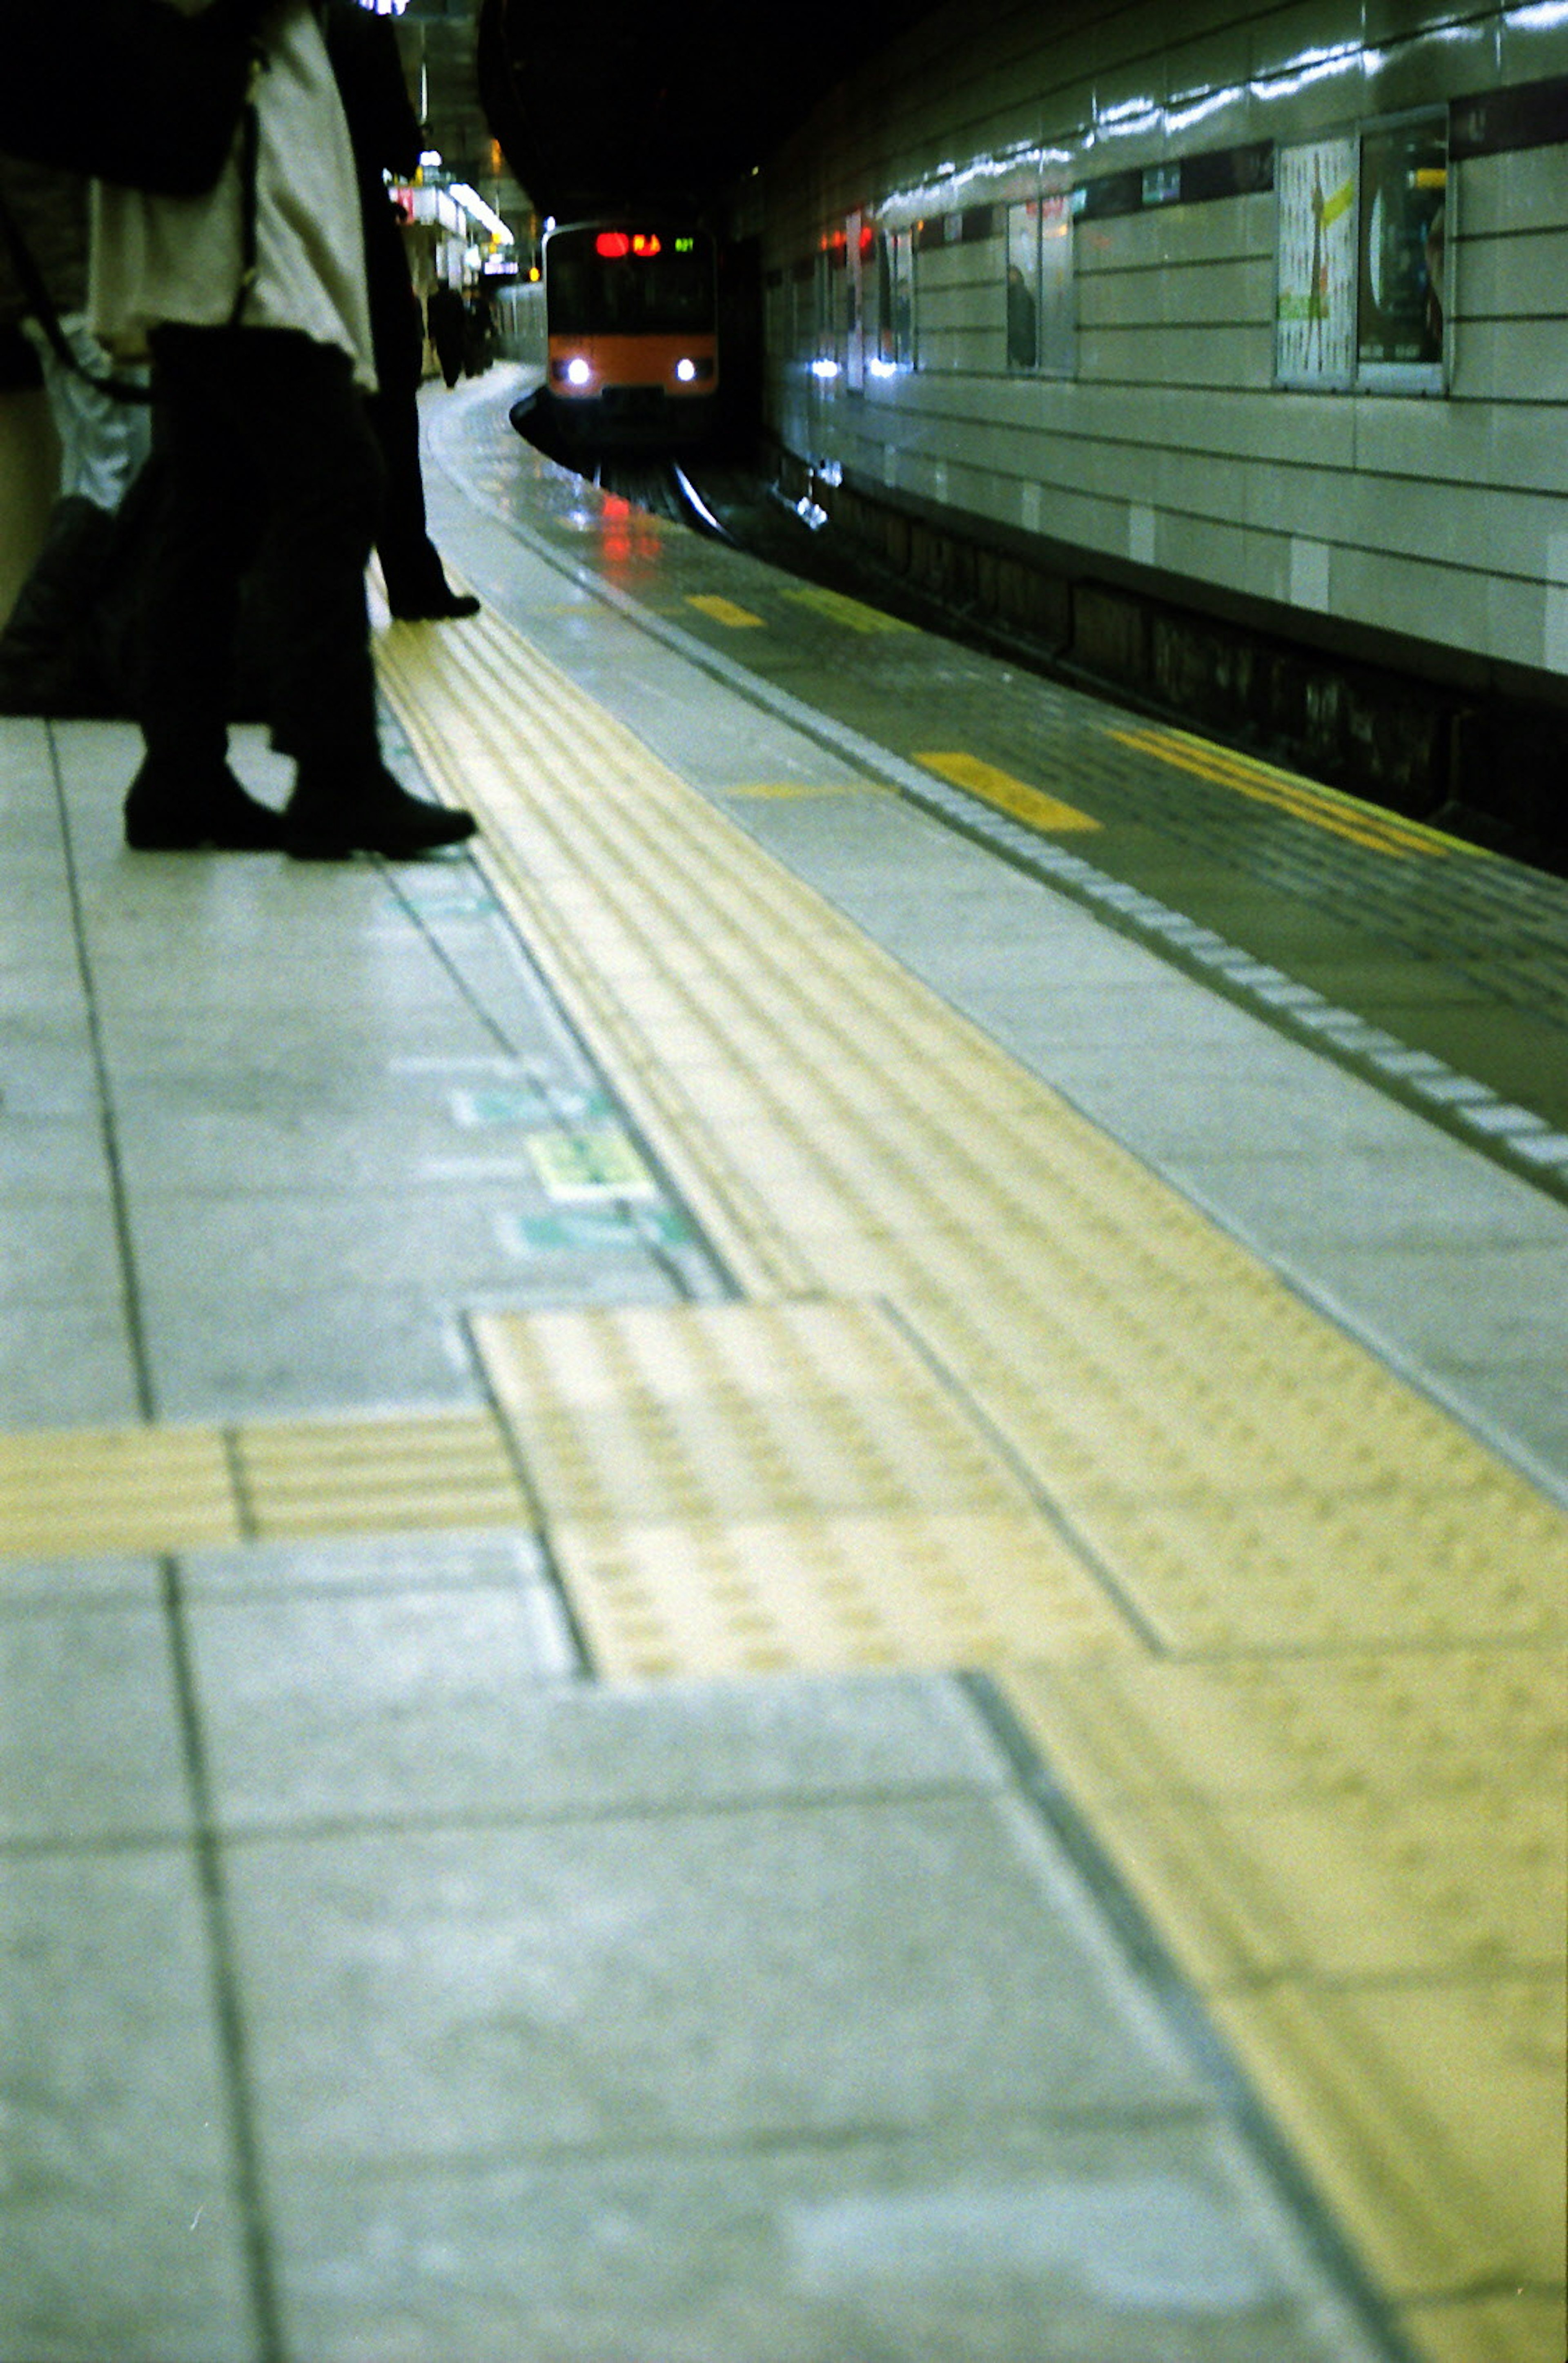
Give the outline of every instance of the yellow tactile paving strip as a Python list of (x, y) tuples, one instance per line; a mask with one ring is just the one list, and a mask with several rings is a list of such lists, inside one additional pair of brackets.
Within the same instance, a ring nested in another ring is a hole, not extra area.
[(493, 1414), (479, 1413), (417, 1417), (34, 1432), (0, 1436), (0, 1559), (36, 1561), (78, 1559), (98, 1554), (152, 1555), (237, 1543), (533, 1522), (533, 1506), (518, 1477), (509, 1438)]
[[(486, 859), (550, 977), (751, 1301), (718, 1314), (537, 1315), (480, 1325), (480, 1339), (602, 1664), (612, 1673), (989, 1658), (1189, 1976), (1200, 1986), (1433, 2363), (1541, 2363), (1538, 2332), (1560, 2278), (1561, 2057), (1548, 2038), (1562, 1978), (1544, 1900), (1562, 1860), (1551, 1783), (1562, 1745), (1558, 1659), (1568, 1524), (1522, 1480), (1337, 1330), (797, 883), (495, 616), (450, 636), (385, 635), (384, 675), (422, 761), (485, 822)], [(852, 1357), (835, 1392), (831, 1352), (786, 1385), (751, 1324), (797, 1299), (883, 1352), (895, 1337), (912, 1395), (893, 1413), (898, 1470), (937, 1393), (951, 1403), (919, 1498), (853, 1499), (839, 1419), (865, 1403)], [(693, 1380), (693, 1321), (727, 1375)], [(1252, 772), (1234, 784), (1276, 795), (1288, 784)], [(1514, 1748), (1528, 1703), (1528, 1772)], [(918, 1614), (888, 1605), (930, 1586)]]
[(473, 1326), (597, 1663), (617, 1677), (975, 1663), (1118, 1645), (1122, 1622), (1008, 1465), (877, 1306), (797, 1299), (760, 1304), (482, 1316)]

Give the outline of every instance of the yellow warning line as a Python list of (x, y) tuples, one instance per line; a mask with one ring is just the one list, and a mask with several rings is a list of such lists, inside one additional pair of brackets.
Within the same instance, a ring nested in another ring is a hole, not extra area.
[(1085, 813), (965, 752), (926, 752), (916, 755), (917, 760), (943, 778), (1040, 831), (1050, 833), (1097, 830), (1102, 825)]
[(838, 592), (820, 586), (811, 585), (786, 589), (782, 595), (792, 604), (806, 608), (843, 627), (862, 635), (889, 634), (913, 631), (914, 626)]
[(1179, 731), (1151, 728), (1132, 730), (1108, 728), (1106, 734), (1118, 743), (1283, 811), (1350, 841), (1399, 858), (1415, 853), (1439, 857), (1451, 852), (1477, 853), (1477, 849), (1421, 823), (1393, 815), (1350, 795)]
[[(1547, 2286), (1560, 2267), (1559, 2146), (1542, 2136), (1561, 2085), (1539, 2018), (1560, 1956), (1542, 1957), (1540, 1895), (1562, 1860), (1555, 1826), (1510, 1765), (1470, 1676), (1485, 1657), (1554, 1681), (1568, 1566), (1568, 1521), (1529, 1486), (910, 977), (493, 616), (460, 635), (385, 637), (387, 689), (430, 776), (481, 813), (490, 872), (558, 991), (742, 1286), (743, 1306), (522, 1316), (479, 1325), (479, 1340), (603, 1665), (619, 1672), (988, 1659), (1211, 2004), (1434, 2357), (1437, 2299)], [(1373, 1666), (1396, 1703), (1413, 1654), (1442, 1679), (1391, 1762), (1362, 1677)], [(1518, 1839), (1471, 1854), (1445, 1882), (1433, 1828), (1485, 1799)], [(1258, 1768), (1259, 1792), (1238, 1811), (1207, 1792), (1204, 1734), (1225, 1727), (1223, 1762)], [(1507, 2313), (1487, 2327), (1505, 2363), (1525, 2358)], [(1203, 1702), (1179, 1686), (1203, 1659), (1214, 1668)]]
[(686, 604), (716, 621), (730, 628), (765, 628), (764, 620), (751, 611), (721, 596), (711, 594), (687, 594)]

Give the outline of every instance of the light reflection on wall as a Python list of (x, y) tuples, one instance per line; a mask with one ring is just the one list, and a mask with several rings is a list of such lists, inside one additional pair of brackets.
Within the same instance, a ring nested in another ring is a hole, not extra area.
[[(1348, 39), (1297, 49), (1275, 61), (1262, 61), (1247, 81), (1183, 91), (1162, 105), (1151, 96), (1130, 97), (1094, 111), (1071, 141), (1017, 142), (962, 162), (946, 158), (920, 181), (891, 192), (872, 208), (872, 217), (884, 228), (902, 227), (978, 204), (1062, 192), (1096, 148), (1110, 149), (1124, 139), (1187, 139), (1203, 123), (1244, 101), (1270, 106), (1338, 78), (1376, 76), (1390, 63), (1389, 50)], [(1568, 25), (1568, 0), (1522, 0), (1485, 18), (1431, 28), (1400, 50), (1403, 57), (1437, 46), (1475, 42), (1489, 23), (1512, 32), (1546, 31)]]

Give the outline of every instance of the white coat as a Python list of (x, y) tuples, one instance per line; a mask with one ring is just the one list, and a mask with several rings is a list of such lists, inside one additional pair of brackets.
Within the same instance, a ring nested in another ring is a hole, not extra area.
[[(308, 0), (281, 0), (261, 23), (260, 39), (268, 61), (254, 87), (260, 130), (257, 200), (257, 275), (239, 318), (244, 327), (294, 329), (350, 354), (361, 386), (375, 389), (359, 197), (349, 134), (320, 26)], [(94, 185), (90, 314), (96, 333), (112, 352), (128, 358), (144, 351), (148, 332), (162, 324), (222, 327), (231, 316), (241, 272), (243, 209), (239, 136), (216, 189), (200, 198), (165, 198), (102, 183)], [(195, 14), (207, 0), (170, 0)]]

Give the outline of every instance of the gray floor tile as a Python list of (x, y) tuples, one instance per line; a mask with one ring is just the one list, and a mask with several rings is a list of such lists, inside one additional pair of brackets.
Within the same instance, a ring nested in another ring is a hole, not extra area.
[(15, 1030), (7, 1028), (7, 1039), (0, 1048), (0, 1108), (6, 1119), (76, 1118), (93, 1115), (98, 1105), (98, 1075), (80, 1025), (68, 1019), (47, 1029), (38, 1023), (28, 1029), (30, 1038), (17, 1040)]
[(336, 1820), (551, 1818), (639, 1810), (667, 1812), (708, 1802), (828, 1798), (918, 1788), (998, 1787), (1001, 1776), (994, 1755), (947, 1684), (916, 1679), (673, 1686), (643, 1694), (576, 1684), (539, 1691), (540, 1676), (560, 1677), (559, 1654), (540, 1662), (549, 1625), (520, 1584), (503, 1592), (392, 1590), (379, 1595), (198, 1603), (193, 1612), (197, 1665), (219, 1809), (228, 1826), (254, 1828)]
[(1015, 2120), (898, 2143), (864, 2136), (840, 2144), (710, 2152), (673, 2146), (662, 2154), (459, 2169), (440, 2176), (303, 2173), (281, 2205), (284, 2323), (311, 2363), (462, 2357), (465, 2363), (1373, 2363), (1357, 2325), (1299, 2263), (1234, 2150), (1202, 2123), (1040, 2128)]
[(1348, 1299), (1390, 1325), (1393, 1334), (1421, 1360), (1518, 1364), (1547, 1357), (1568, 1368), (1568, 1223), (1555, 1244), (1495, 1245), (1483, 1241), (1467, 1246), (1462, 1258), (1441, 1246), (1385, 1248), (1335, 1245), (1318, 1259), (1323, 1283), (1331, 1295)]
[(181, 1581), (191, 1598), (250, 1594), (272, 1600), (292, 1593), (434, 1592), (540, 1585), (547, 1577), (542, 1545), (535, 1535), (483, 1528), (360, 1537), (332, 1538), (296, 1543), (250, 1544), (233, 1550), (200, 1550), (181, 1555)]
[(95, 1111), (63, 1117), (24, 1117), (8, 1111), (0, 1113), (0, 1200), (20, 1193), (31, 1195), (106, 1195), (111, 1183), (105, 1133), (99, 1114)]
[(95, 1192), (69, 1195), (0, 1195), (0, 1302), (10, 1307), (66, 1303), (112, 1308), (120, 1299), (123, 1282), (119, 1237), (111, 1201)]
[(1299, 1253), (1305, 1245), (1470, 1251), (1479, 1248), (1549, 1247), (1568, 1237), (1568, 1218), (1560, 1205), (1478, 1154), (1429, 1142), (1411, 1149), (1369, 1149), (1337, 1162), (1307, 1159), (1307, 1154), (1242, 1155), (1226, 1159), (1172, 1156), (1166, 1170), (1205, 1204), (1224, 1204), (1233, 1217)]
[(1550, 1362), (1472, 1366), (1445, 1357), (1429, 1359), (1424, 1372), (1445, 1400), (1459, 1402), (1485, 1435), (1497, 1437), (1533, 1473), (1554, 1485), (1561, 1498), (1568, 1502), (1568, 1357)]
[(462, 1296), (506, 1286), (517, 1274), (519, 1255), (506, 1242), (505, 1222), (549, 1213), (550, 1202), (541, 1183), (519, 1179), (502, 1188), (455, 1182), (441, 1189), (367, 1190), (340, 1183), (336, 1191), (253, 1191), (245, 1197), (140, 1193), (136, 1222), (139, 1269), (150, 1305), (172, 1304), (189, 1292), (206, 1292), (220, 1273), (237, 1294), (308, 1296), (326, 1281), (339, 1289), (373, 1289), (386, 1282)]
[[(928, 920), (931, 897), (940, 897), (948, 888), (981, 893), (988, 883), (1008, 889), (992, 855), (944, 827), (893, 790), (817, 800), (733, 799), (734, 815), (751, 837), (846, 908), (851, 901), (875, 923), (877, 878), (899, 893), (901, 910)], [(841, 760), (823, 775), (840, 782), (853, 781), (852, 768)], [(766, 782), (773, 774), (759, 770), (733, 775)], [(1019, 878), (1017, 885), (1035, 896), (1042, 891), (1035, 882)], [(819, 771), (828, 759), (817, 757)]]
[(414, 1176), (430, 1159), (451, 1155), (460, 1144), (450, 1129), (435, 1123), (423, 1126), (400, 1119), (392, 1110), (355, 1116), (326, 1103), (314, 1109), (296, 1090), (279, 1092), (276, 1106), (228, 1111), (201, 1108), (199, 1086), (188, 1082), (164, 1092), (139, 1091), (122, 1102), (118, 1130), (122, 1165), (134, 1200), (167, 1193), (222, 1193), (242, 1202), (250, 1193), (317, 1190), (324, 1198), (347, 1187), (373, 1190)]
[(254, 2363), (258, 2346), (250, 2314), (210, 1999), (211, 1985), (193, 1863), (183, 1850), (94, 1856), (76, 1851), (58, 1859), (0, 1858), (0, 1962), (7, 2000), (0, 2017), (0, 2115), (5, 2136), (5, 2172), (0, 2174), (0, 2355), (28, 2363)]
[(139, 1404), (135, 1365), (123, 1313), (120, 1307), (55, 1304), (50, 1306), (0, 1307), (0, 1396), (6, 1427), (117, 1425), (137, 1419)]
[(1114, 1042), (1132, 1059), (1160, 1057), (1168, 1075), (1173, 1056), (1195, 1061), (1226, 1058), (1238, 1061), (1274, 1048), (1276, 1039), (1258, 1022), (1173, 971), (1162, 981), (1118, 984), (1059, 981), (1033, 997), (1027, 1015), (1018, 1019), (1018, 1035), (1009, 1047), (1049, 1078), (1051, 1059), (1060, 1052), (1093, 1053)]
[(563, 2147), (778, 2140), (968, 2122), (1004, 2112), (1060, 2115), (1163, 2110), (1193, 2099), (1191, 2078), (1099, 1980), (1103, 1964), (1024, 1858), (1003, 1805), (962, 1795), (844, 1806), (755, 1808), (518, 1828), (243, 1843), (228, 1850), (263, 2144), (273, 2167), (509, 2157)]
[[(1430, 1128), (1373, 1088), (1328, 1067), (1311, 1052), (1281, 1046), (1277, 1055), (1223, 1072), (1213, 1071), (1173, 1080), (1169, 1071), (1130, 1062), (1122, 1045), (1108, 1045), (1095, 1053), (1063, 1052), (1051, 1060), (1051, 1080), (1073, 1101), (1158, 1167), (1176, 1157), (1226, 1159), (1244, 1147), (1250, 1157), (1309, 1153), (1331, 1160), (1350, 1151), (1399, 1151), (1430, 1146)], [(976, 994), (975, 1010), (984, 1012), (991, 996)]]
[(191, 1805), (177, 1717), (169, 1638), (163, 1617), (155, 1608), (104, 1605), (87, 1609), (63, 1606), (0, 1617), (0, 1841), (39, 1844), (187, 1836)]
[(159, 1597), (161, 1577), (158, 1561), (150, 1559), (106, 1556), (83, 1559), (21, 1560), (0, 1559), (0, 1613), (31, 1610), (42, 1605), (64, 1609), (82, 1609), (132, 1601), (144, 1607), (154, 1604)]
[(320, 1287), (296, 1297), (223, 1292), (209, 1278), (210, 1292), (180, 1292), (146, 1306), (147, 1332), (159, 1417), (226, 1421), (376, 1410), (473, 1405), (484, 1399), (455, 1310), (416, 1288), (348, 1291)]

